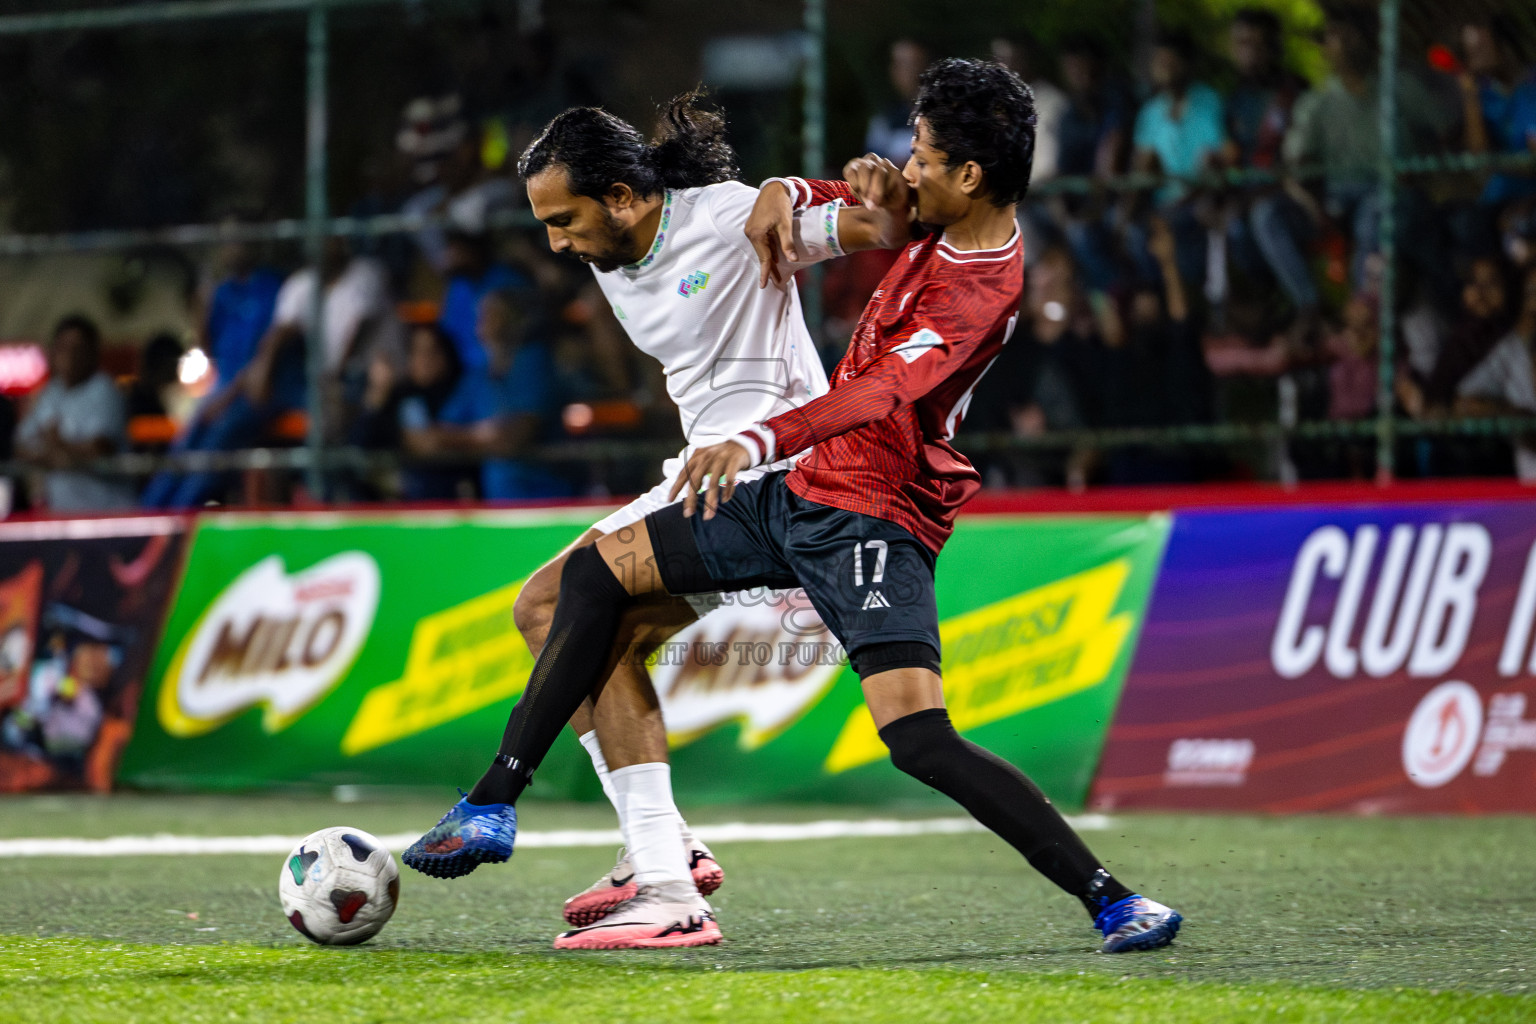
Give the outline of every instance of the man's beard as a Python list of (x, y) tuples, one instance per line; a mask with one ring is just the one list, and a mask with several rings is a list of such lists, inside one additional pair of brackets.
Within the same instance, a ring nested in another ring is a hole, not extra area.
[(576, 257), (591, 266), (600, 273), (609, 273), (635, 261), (635, 243), (632, 231), (622, 226), (620, 222), (605, 210), (606, 222), (605, 238), (600, 249), (594, 253), (582, 254)]

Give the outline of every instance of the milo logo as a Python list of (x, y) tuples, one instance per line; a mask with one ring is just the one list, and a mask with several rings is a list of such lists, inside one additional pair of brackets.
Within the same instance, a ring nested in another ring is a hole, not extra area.
[(271, 734), (287, 727), (339, 683), (353, 663), (372, 626), (379, 599), (380, 575), (376, 561), (366, 553), (355, 551), (335, 555), (294, 575), (287, 573), (281, 556), (272, 555), (245, 570), (214, 600), (180, 644), (162, 682), (157, 710), (162, 725), (171, 735), (192, 736), (208, 732), (250, 707), (264, 707), (263, 728)]

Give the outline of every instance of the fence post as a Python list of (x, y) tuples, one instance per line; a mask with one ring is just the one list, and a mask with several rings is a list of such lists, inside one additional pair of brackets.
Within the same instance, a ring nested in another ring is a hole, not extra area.
[(328, 211), (327, 186), (328, 23), (326, 10), (317, 4), (308, 11), (307, 36), (307, 119), (305, 185), (305, 258), (315, 280), (305, 331), (306, 344), (308, 432), (306, 441), (310, 456), (306, 472), (306, 483), (313, 497), (322, 501), (325, 496), (325, 474), (323, 460), (326, 433), (324, 384), (326, 372), (324, 325), (324, 280), (323, 269)]
[(1377, 481), (1383, 484), (1392, 482), (1395, 470), (1395, 410), (1394, 366), (1396, 317), (1397, 201), (1398, 187), (1396, 162), (1398, 54), (1400, 0), (1382, 0), (1380, 11), (1380, 62), (1378, 78), (1380, 149), (1378, 166), (1379, 198), (1382, 210), (1379, 241), (1382, 274), (1380, 284), (1377, 403)]
[[(811, 178), (820, 178), (825, 172), (825, 48), (826, 31), (825, 0), (805, 0), (803, 15), (806, 44), (802, 75), (803, 98), (802, 117), (802, 173)], [(808, 269), (803, 297), (803, 314), (812, 339), (819, 347), (823, 341), (821, 337), (823, 317), (822, 307), (824, 268), (818, 264)]]

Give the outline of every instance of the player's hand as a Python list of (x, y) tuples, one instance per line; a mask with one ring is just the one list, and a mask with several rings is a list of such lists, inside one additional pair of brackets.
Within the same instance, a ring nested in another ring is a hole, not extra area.
[(874, 153), (869, 153), (849, 161), (844, 167), (844, 178), (859, 198), (863, 208), (881, 216), (881, 243), (883, 247), (897, 247), (909, 237), (912, 212), (912, 190), (899, 167), (889, 160)]
[(793, 204), (789, 191), (782, 183), (774, 182), (761, 189), (745, 227), (745, 232), (760, 260), (759, 287), (766, 287), (770, 280), (778, 284), (786, 283), (793, 271), (780, 265), (780, 257), (791, 264), (799, 261), (794, 249), (793, 228)]
[(697, 509), (702, 488), (705, 520), (712, 519), (720, 503), (730, 500), (734, 492), (737, 475), (750, 465), (751, 460), (746, 450), (733, 440), (695, 450), (677, 477), (669, 496), (669, 501), (676, 500), (679, 494), (683, 494), (684, 516), (691, 517)]

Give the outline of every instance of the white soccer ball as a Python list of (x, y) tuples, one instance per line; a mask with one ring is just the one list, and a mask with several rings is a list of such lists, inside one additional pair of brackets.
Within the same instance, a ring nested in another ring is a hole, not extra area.
[(280, 873), (279, 892), (283, 912), (295, 929), (316, 943), (327, 945), (350, 945), (363, 942), (377, 934), (393, 914), (398, 901), (399, 871), (391, 854), (376, 837), (358, 828), (332, 827), (314, 832), (299, 843), (285, 860)]

